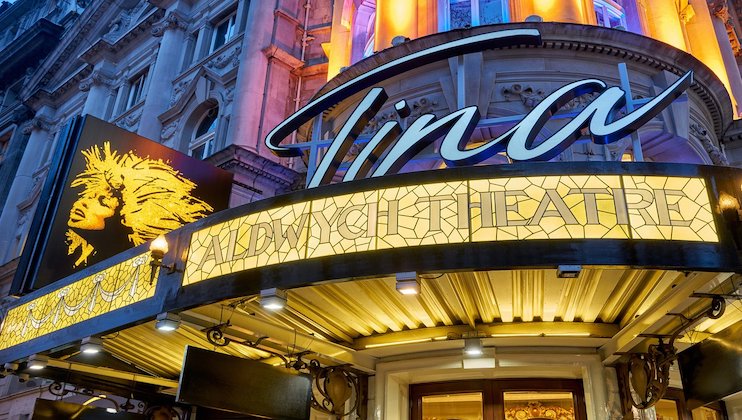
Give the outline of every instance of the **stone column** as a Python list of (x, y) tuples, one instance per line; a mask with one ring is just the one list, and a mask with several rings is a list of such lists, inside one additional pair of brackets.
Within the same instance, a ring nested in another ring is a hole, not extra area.
[(418, 37), (418, 1), (384, 0), (377, 0), (376, 7), (375, 44), (375, 50), (378, 51), (388, 48), (392, 46), (392, 39), (397, 36), (404, 36), (413, 39)]
[(245, 34), (243, 38), (234, 97), (233, 109), (227, 142), (239, 145), (246, 149), (259, 154), (264, 150), (263, 156), (274, 160), (278, 158), (264, 148), (262, 141), (261, 122), (262, 107), (268, 73), (268, 59), (263, 50), (271, 45), (274, 22), (274, 2), (266, 1), (253, 1), (248, 14)]
[[(719, 45), (726, 40), (720, 39), (716, 42), (709, 42), (708, 34), (715, 30), (706, 0), (690, 0), (690, 7), (692, 12), (680, 16), (686, 18), (686, 30), (692, 54), (710, 68), (715, 74), (724, 84), (731, 97), (732, 91), (728, 75)], [(725, 37), (728, 44), (728, 39), (725, 32)]]
[(351, 56), (351, 31), (342, 22), (344, 1), (336, 1), (333, 8), (333, 15), (330, 42), (328, 69), (328, 80), (340, 73), (341, 68), (350, 65)]
[(545, 22), (557, 22), (578, 23), (587, 24), (584, 18), (583, 8), (584, 4), (581, 0), (533, 0), (533, 13), (542, 17)]
[(152, 29), (152, 35), (156, 37), (162, 37), (159, 47), (156, 60), (151, 72), (148, 76), (149, 80), (149, 85), (142, 110), (142, 115), (138, 130), (138, 134), (156, 141), (160, 141), (162, 125), (158, 117), (162, 113), (167, 110), (172, 89), (172, 82), (178, 70), (178, 64), (184, 43), (186, 23), (184, 19), (178, 12), (170, 11), (163, 20), (154, 25)]
[(664, 42), (682, 50), (687, 51), (684, 32), (676, 0), (653, 0), (648, 3), (647, 14), (648, 24), (650, 32), (648, 36)]
[(34, 190), (42, 188), (45, 178), (45, 174), (35, 174), (44, 163), (40, 161), (49, 138), (52, 125), (50, 118), (53, 114), (52, 108), (42, 107), (33, 119), (20, 128), (23, 134), (29, 137), (14, 178), (7, 199), (0, 215), (0, 255), (3, 263), (18, 256), (20, 250), (14, 249), (9, 249), (14, 243), (19, 228), (24, 228), (27, 232), (33, 213), (33, 194)]
[(742, 99), (742, 79), (732, 46), (728, 34), (726, 25), (730, 18), (726, 2), (717, 0), (709, 3), (713, 15), (712, 19), (714, 30), (728, 78), (729, 83), (730, 95), (732, 98), (732, 102), (735, 106), (735, 119), (739, 119), (740, 111), (738, 104)]
[(104, 120), (111, 81), (104, 73), (98, 70), (94, 70), (90, 75), (79, 83), (79, 89), (84, 92), (88, 92), (88, 94), (82, 110), (82, 115), (87, 114)]

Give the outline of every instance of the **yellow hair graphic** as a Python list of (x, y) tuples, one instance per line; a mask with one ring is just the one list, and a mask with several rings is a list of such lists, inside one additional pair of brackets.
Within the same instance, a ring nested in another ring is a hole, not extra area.
[[(110, 142), (105, 141), (102, 149), (97, 145), (81, 152), (86, 160), (86, 168), (71, 182), (71, 187), (85, 187), (69, 213), (68, 226), (80, 230), (103, 230), (107, 220), (118, 211), (123, 225), (129, 229), (128, 239), (134, 247), (162, 234), (203, 217), (214, 210), (209, 204), (191, 195), (196, 185), (167, 163), (159, 159), (142, 158), (130, 151), (123, 154), (111, 149)], [(74, 264), (76, 268), (95, 252), (94, 247), (70, 228), (67, 233), (68, 243), (68, 254), (73, 254), (79, 247), (83, 253)]]

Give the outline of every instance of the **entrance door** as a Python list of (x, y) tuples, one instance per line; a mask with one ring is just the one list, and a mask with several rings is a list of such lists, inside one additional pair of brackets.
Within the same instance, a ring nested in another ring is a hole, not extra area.
[(411, 411), (411, 420), (587, 420), (582, 384), (580, 380), (545, 379), (535, 379), (461, 381), (412, 385), (410, 389)]

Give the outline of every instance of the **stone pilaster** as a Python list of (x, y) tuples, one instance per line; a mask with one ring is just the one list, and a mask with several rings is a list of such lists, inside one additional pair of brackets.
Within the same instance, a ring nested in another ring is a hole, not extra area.
[(35, 202), (32, 192), (40, 189), (44, 180), (44, 175), (39, 173), (40, 166), (44, 164), (40, 159), (49, 139), (53, 124), (49, 117), (53, 112), (48, 108), (42, 108), (32, 120), (21, 126), (20, 130), (28, 139), (4, 206), (0, 215), (0, 262), (4, 263), (18, 256), (20, 249), (18, 249), (18, 239), (27, 233)]
[(172, 81), (176, 74), (185, 35), (184, 31), (187, 26), (185, 19), (177, 12), (171, 11), (163, 19), (152, 27), (152, 35), (161, 38), (156, 61), (149, 76), (149, 85), (142, 110), (142, 118), (139, 125), (138, 134), (159, 142), (162, 126), (158, 116), (168, 108), (170, 95), (172, 88)]
[(112, 81), (106, 74), (98, 70), (94, 70), (90, 75), (79, 83), (79, 89), (84, 92), (88, 93), (82, 112), (83, 115), (88, 114), (103, 119), (106, 108), (109, 91)]
[(742, 101), (742, 79), (727, 29), (727, 23), (730, 18), (728, 7), (725, 1), (716, 0), (709, 3), (709, 7), (712, 13), (712, 20), (714, 30), (729, 80), (729, 85), (731, 89), (732, 101), (735, 106), (735, 119), (739, 117), (741, 113), (739, 102)]

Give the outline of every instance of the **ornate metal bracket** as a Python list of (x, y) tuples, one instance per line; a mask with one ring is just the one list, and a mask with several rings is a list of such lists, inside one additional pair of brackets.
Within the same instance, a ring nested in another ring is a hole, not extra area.
[[(305, 361), (301, 358), (308, 353), (298, 353), (294, 361), (290, 361), (287, 356), (264, 348), (259, 346), (267, 337), (260, 337), (253, 341), (248, 340), (240, 341), (226, 336), (224, 332), (230, 325), (229, 321), (209, 328), (205, 330), (207, 340), (215, 346), (224, 347), (232, 343), (239, 344), (266, 352), (283, 360), (285, 368), (308, 372), (313, 378), (312, 408), (336, 416), (344, 417), (356, 411), (360, 404), (360, 378), (352, 371), (348, 365), (332, 366), (323, 366), (316, 360)], [(353, 403), (349, 409), (345, 410), (346, 403), (354, 397)]]
[[(724, 296), (710, 294), (706, 296), (696, 296), (711, 298), (712, 301), (708, 309), (691, 318), (681, 314), (673, 313), (667, 314), (679, 317), (683, 321), (680, 327), (671, 335), (664, 336), (660, 335), (644, 335), (660, 339), (657, 345), (650, 345), (646, 353), (634, 353), (630, 355), (626, 370), (628, 380), (625, 386), (630, 387), (627, 392), (633, 406), (639, 409), (646, 409), (654, 406), (664, 395), (669, 385), (669, 379), (670, 367), (677, 358), (676, 350), (674, 346), (675, 340), (685, 331), (703, 318), (718, 319), (723, 315), (726, 307)], [(667, 343), (663, 342), (664, 337), (670, 338)]]
[[(308, 363), (302, 360), (302, 354), (297, 359), (291, 366), (296, 370), (307, 370), (313, 376), (314, 388), (320, 395), (320, 399), (313, 391), (312, 398), (312, 408), (341, 418), (349, 415), (357, 410), (360, 404), (360, 379), (347, 365), (331, 366), (321, 366), (317, 360), (310, 360)], [(353, 403), (349, 409), (345, 410), (346, 402), (354, 397)]]

